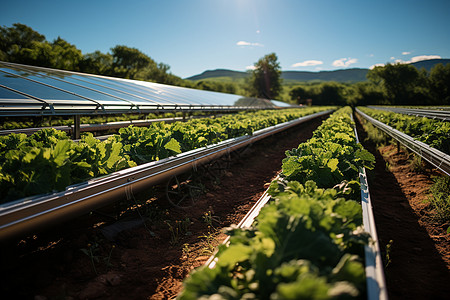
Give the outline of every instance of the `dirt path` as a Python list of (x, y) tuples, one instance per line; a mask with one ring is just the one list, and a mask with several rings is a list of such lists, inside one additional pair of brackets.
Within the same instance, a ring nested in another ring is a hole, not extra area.
[[(2, 274), (7, 274), (5, 280), (0, 281), (0, 295), (6, 299), (155, 299), (169, 299), (175, 297), (182, 288), (182, 281), (192, 269), (203, 264), (211, 254), (214, 246), (218, 245), (224, 238), (221, 228), (238, 223), (249, 209), (259, 198), (281, 167), (281, 161), (285, 156), (285, 151), (310, 138), (313, 132), (322, 120), (318, 119), (301, 125), (255, 144), (244, 152), (239, 159), (233, 160), (228, 170), (218, 178), (205, 182), (207, 192), (197, 200), (197, 204), (193, 208), (182, 210), (171, 207), (163, 197), (154, 197), (162, 190), (151, 190), (136, 196), (135, 213), (128, 213), (138, 222), (136, 211), (146, 219), (146, 226), (142, 226), (120, 232), (111, 242), (100, 232), (108, 223), (108, 219), (95, 215), (72, 221), (54, 230), (20, 242), (16, 245), (2, 245), (2, 254), (1, 258)], [(87, 220), (96, 226), (87, 230), (81, 225)]]
[[(397, 147), (392, 145), (377, 149), (374, 144), (366, 140), (366, 135), (359, 123), (357, 128), (360, 139), (365, 148), (376, 156), (376, 168), (368, 173), (369, 186), (380, 243), (386, 265), (387, 261), (386, 256), (388, 254), (390, 262), (385, 269), (389, 299), (448, 299), (450, 294), (450, 240), (449, 235), (445, 233), (443, 226), (434, 225), (428, 216), (428, 205), (424, 202), (429, 196), (427, 191), (432, 183), (430, 176), (437, 174), (435, 170), (430, 169), (423, 173), (411, 171), (409, 156), (404, 150), (397, 152)], [(391, 242), (391, 250), (386, 253), (386, 246)]]

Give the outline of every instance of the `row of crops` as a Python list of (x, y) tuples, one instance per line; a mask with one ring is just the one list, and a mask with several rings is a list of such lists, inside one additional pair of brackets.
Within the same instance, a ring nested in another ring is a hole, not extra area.
[(215, 265), (211, 267), (205, 266), (193, 272), (185, 282), (180, 299), (335, 299), (364, 297), (366, 286), (364, 264), (364, 247), (369, 241), (368, 234), (362, 229), (362, 215), (360, 185), (357, 180), (360, 167), (373, 168), (374, 157), (360, 145), (356, 141), (349, 108), (343, 108), (336, 112), (317, 129), (310, 140), (287, 152), (282, 167), (282, 172), (279, 179), (271, 183), (269, 190), (272, 200), (261, 211), (251, 228), (230, 228), (228, 232), (231, 236), (229, 246), (222, 245), (217, 255)]
[(426, 144), (447, 154), (450, 154), (450, 122), (435, 120), (429, 118), (412, 116), (381, 110), (373, 109), (365, 107), (357, 107), (363, 112), (371, 117), (388, 125)]
[(51, 129), (46, 129), (39, 131), (28, 137), (24, 134), (12, 134), (0, 137), (0, 203), (8, 202), (19, 198), (64, 190), (67, 186), (71, 185), (141, 164), (162, 159), (183, 152), (213, 144), (232, 138), (251, 134), (256, 130), (264, 128), (328, 109), (326, 106), (320, 108), (292, 109), (273, 111), (262, 111), (242, 113), (215, 118), (198, 119), (169, 124), (161, 122), (145, 128), (132, 126), (120, 129), (119, 134), (113, 136), (104, 141), (96, 140), (91, 133), (84, 134), (79, 142), (72, 141), (64, 132)]
[[(420, 158), (415, 160), (414, 168), (423, 171), (420, 161), (425, 160), (442, 172), (439, 176), (434, 174), (432, 178), (434, 182), (429, 189), (429, 196), (424, 201), (424, 203), (429, 203), (431, 208), (428, 218), (434, 222), (442, 225), (450, 234), (450, 226), (447, 225), (450, 220), (450, 155), (450, 122), (436, 120), (423, 117), (411, 116), (399, 113), (390, 112), (383, 110), (360, 107), (358, 113), (361, 112), (372, 118), (396, 129), (402, 134), (406, 134), (412, 138), (405, 139), (396, 133), (394, 135), (391, 128), (378, 125), (374, 126), (371, 125), (373, 121), (363, 121), (365, 127), (369, 135), (375, 142), (384, 143), (387, 137), (374, 128), (381, 128), (382, 132), (386, 133), (397, 140), (414, 153)], [(422, 142), (428, 145), (422, 145), (416, 141)], [(364, 119), (368, 118), (363, 116)]]

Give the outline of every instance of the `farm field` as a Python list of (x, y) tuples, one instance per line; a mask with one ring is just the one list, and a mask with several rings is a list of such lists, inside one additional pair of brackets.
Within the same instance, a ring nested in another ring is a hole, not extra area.
[[(2, 264), (10, 276), (2, 285), (2, 294), (46, 299), (67, 298), (121, 299), (126, 296), (130, 299), (150, 298), (159, 299), (175, 297), (182, 289), (182, 282), (192, 269), (200, 266), (212, 255), (213, 250), (225, 237), (220, 228), (236, 224), (257, 200), (280, 169), (285, 150), (295, 148), (302, 141), (306, 141), (319, 124), (319, 120), (314, 120), (267, 139), (256, 143), (242, 153), (238, 159), (232, 161), (229, 168), (222, 170), (211, 180), (202, 180), (206, 193), (200, 196), (195, 207), (183, 210), (174, 209), (164, 200), (164, 188), (155, 188), (151, 192), (155, 196), (148, 200), (143, 192), (136, 196), (136, 204), (123, 213), (122, 220), (137, 220), (138, 226), (123, 222), (119, 227), (128, 228), (118, 234), (112, 242), (106, 239), (102, 229), (112, 222), (111, 213), (118, 209), (111, 207), (56, 228), (41, 235), (22, 240), (16, 245), (1, 245), (8, 255), (2, 257)], [(443, 300), (449, 291), (446, 284), (449, 278), (449, 240), (444, 227), (432, 225), (427, 216), (429, 210), (423, 200), (431, 183), (430, 174), (437, 174), (434, 170), (427, 168), (420, 173), (410, 171), (409, 155), (404, 152), (396, 153), (396, 146), (387, 146), (379, 150), (365, 138), (362, 128), (358, 125), (358, 131), (365, 147), (375, 154), (377, 161), (374, 170), (368, 172), (370, 192), (374, 202), (374, 212), (385, 264), (389, 299), (402, 299), (421, 295)], [(140, 215), (146, 219), (145, 226), (139, 223)], [(414, 271), (409, 268), (412, 262), (415, 266)], [(31, 282), (25, 289), (19, 287)]]
[[(160, 199), (154, 198), (140, 211), (145, 217), (149, 217), (148, 227), (153, 234), (143, 226), (121, 233), (117, 241), (112, 243), (104, 238), (98, 227), (85, 230), (80, 225), (81, 221), (77, 220), (56, 229), (35, 241), (31, 238), (15, 247), (9, 248), (14, 259), (8, 259), (4, 265), (11, 274), (10, 281), (6, 281), (2, 288), (3, 293), (14, 295), (18, 291), (29, 297), (43, 295), (49, 298), (64, 295), (76, 297), (80, 293), (88, 297), (96, 296), (100, 299), (123, 298), (125, 294), (131, 299), (141, 299), (142, 295), (156, 299), (169, 298), (176, 295), (181, 289), (182, 280), (193, 267), (197, 267), (204, 263), (211, 253), (210, 244), (217, 245), (225, 236), (219, 233), (221, 228), (238, 222), (256, 201), (279, 170), (285, 150), (293, 148), (311, 136), (313, 130), (320, 124), (320, 120), (313, 120), (303, 125), (296, 127), (266, 140), (261, 141), (249, 148), (219, 177), (218, 182), (206, 182), (207, 191), (197, 202), (195, 207), (186, 211), (175, 210), (170, 206), (165, 198), (164, 192), (160, 190)], [(172, 236), (167, 223), (173, 225), (187, 218), (192, 222), (188, 227), (190, 234), (180, 233), (178, 240), (172, 242)], [(100, 260), (95, 263), (99, 276), (95, 272), (89, 256), (83, 253), (80, 249), (88, 249), (88, 243), (95, 247), (95, 254)], [(92, 225), (111, 220), (94, 214), (82, 220)], [(210, 213), (214, 220), (210, 228), (205, 220), (205, 213)], [(105, 282), (105, 273), (110, 280), (121, 278), (115, 286)], [(112, 248), (110, 270), (105, 264), (102, 258), (108, 258)], [(35, 285), (25, 289), (19, 289), (24, 282), (35, 282)], [(140, 219), (136, 209), (129, 213), (135, 218)], [(137, 196), (137, 201), (143, 202), (147, 200), (144, 195)]]
[(376, 167), (368, 176), (376, 223), (384, 260), (386, 277), (389, 299), (423, 299), (431, 297), (435, 299), (445, 299), (450, 291), (446, 283), (450, 278), (450, 238), (446, 231), (448, 225), (435, 222), (432, 217), (432, 209), (426, 201), (430, 196), (429, 189), (433, 182), (432, 178), (441, 174), (429, 165), (423, 163), (423, 168), (416, 171), (413, 167), (414, 156), (403, 148), (398, 153), (396, 144), (389, 144), (379, 147), (373, 142), (368, 139), (367, 134), (359, 122), (357, 122), (357, 127), (362, 143), (376, 157)]

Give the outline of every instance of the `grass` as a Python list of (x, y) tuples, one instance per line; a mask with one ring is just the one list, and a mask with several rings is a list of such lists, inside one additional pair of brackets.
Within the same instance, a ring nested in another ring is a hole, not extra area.
[(173, 225), (170, 221), (165, 221), (166, 225), (170, 228), (168, 228), (170, 233), (171, 238), (171, 242), (170, 240), (171, 245), (177, 245), (180, 241), (182, 236), (186, 235), (190, 235), (192, 234), (189, 230), (189, 228), (192, 223), (190, 219), (188, 218), (183, 219), (185, 220), (176, 220)]
[(429, 199), (430, 204), (433, 208), (434, 214), (434, 219), (439, 222), (445, 223), (450, 221), (450, 176), (442, 176), (434, 179), (434, 184), (430, 187), (430, 191), (432, 195)]
[(203, 235), (199, 236), (199, 238), (204, 239), (205, 245), (202, 250), (202, 255), (210, 255), (214, 254), (215, 246), (215, 242), (216, 244), (217, 240), (213, 233), (212, 234), (209, 230), (208, 233)]
[(425, 164), (421, 156), (414, 154), (413, 155), (410, 165), (412, 171), (414, 171), (420, 173), (424, 172), (426, 168)]
[(368, 139), (375, 143), (377, 147), (382, 146), (383, 146), (387, 143), (388, 139), (386, 135), (382, 131), (378, 129), (369, 122), (362, 118), (357, 115), (357, 116), (364, 128), (368, 136)]
[(385, 263), (385, 268), (387, 268), (392, 262), (391, 252), (392, 250), (393, 240), (390, 240), (388, 244), (386, 246)]

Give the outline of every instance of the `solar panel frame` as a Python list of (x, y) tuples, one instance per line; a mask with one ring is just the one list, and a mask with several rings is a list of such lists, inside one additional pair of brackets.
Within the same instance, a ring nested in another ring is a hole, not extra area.
[[(25, 65), (0, 61), (0, 91), (9, 91), (0, 93), (0, 116), (78, 115), (131, 113), (170, 112), (194, 112), (203, 111), (207, 112), (264, 109), (290, 106), (280, 101), (272, 101), (265, 99), (246, 97), (239, 95), (193, 89), (151, 82), (119, 78)], [(5, 76), (9, 76), (9, 80), (4, 80)], [(8, 99), (5, 95), (12, 95)]]

